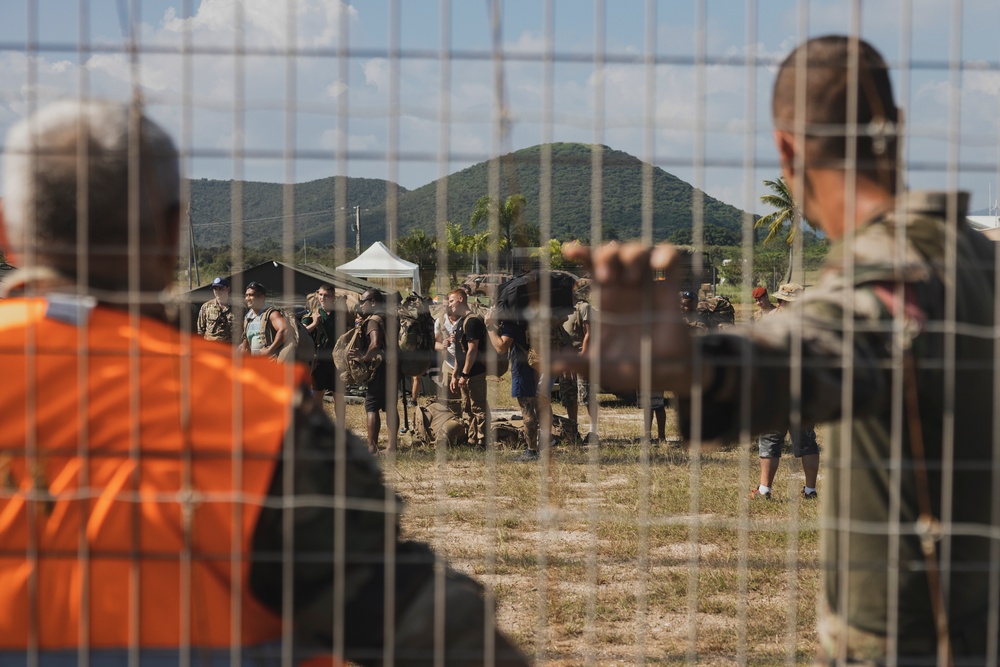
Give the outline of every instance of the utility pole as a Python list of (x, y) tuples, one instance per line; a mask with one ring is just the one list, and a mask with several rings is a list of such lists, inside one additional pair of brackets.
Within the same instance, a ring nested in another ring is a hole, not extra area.
[(191, 205), (188, 201), (186, 213), (190, 244), (188, 273), (189, 283), (189, 289), (192, 289), (192, 261), (197, 283), (200, 285), (200, 273), (198, 263), (197, 251), (194, 234), (194, 230), (191, 215)]
[(361, 245), (360, 222), (360, 205), (355, 206), (356, 219), (355, 223), (356, 231), (356, 251), (357, 255), (361, 255)]

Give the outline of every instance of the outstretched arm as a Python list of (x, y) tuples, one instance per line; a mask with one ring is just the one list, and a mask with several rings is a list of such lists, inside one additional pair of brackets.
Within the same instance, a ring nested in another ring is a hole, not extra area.
[[(572, 243), (563, 250), (566, 258), (584, 263), (593, 276), (592, 296), (600, 313), (601, 386), (626, 390), (635, 389), (644, 369), (650, 369), (653, 390), (669, 389), (681, 393), (690, 391), (693, 368), (691, 364), (692, 333), (680, 315), (679, 284), (680, 257), (673, 247), (664, 245), (651, 249), (638, 244), (610, 244), (592, 249)], [(567, 356), (556, 362), (556, 369), (586, 372), (590, 358), (577, 355)], [(654, 280), (654, 272), (664, 277)]]

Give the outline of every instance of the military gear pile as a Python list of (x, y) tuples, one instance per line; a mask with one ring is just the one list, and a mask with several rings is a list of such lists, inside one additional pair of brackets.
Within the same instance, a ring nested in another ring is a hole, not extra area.
[(462, 421), (445, 405), (432, 399), (421, 405), (413, 408), (413, 418), (412, 443), (429, 446), (434, 445), (450, 448), (467, 444), (467, 438), (466, 429)]
[(701, 300), (697, 306), (697, 318), (695, 326), (711, 330), (718, 330), (735, 324), (735, 310), (729, 299), (723, 296), (714, 296)]

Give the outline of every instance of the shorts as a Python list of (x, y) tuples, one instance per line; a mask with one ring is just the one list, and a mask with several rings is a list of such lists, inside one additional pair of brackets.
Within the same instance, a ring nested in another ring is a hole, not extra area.
[(559, 395), (561, 405), (567, 408), (573, 407), (579, 404), (578, 390), (579, 384), (575, 374), (564, 374), (559, 377)]
[(384, 362), (378, 366), (373, 378), (366, 387), (365, 404), (364, 402), (366, 414), (386, 410), (386, 368)]
[(650, 409), (655, 411), (656, 410), (665, 409), (666, 403), (663, 393), (658, 393), (650, 395), (649, 401)]
[(559, 377), (559, 393), (561, 405), (568, 408), (578, 405), (589, 405), (591, 392), (590, 382), (587, 375), (579, 374), (566, 374)]
[[(791, 435), (793, 455), (798, 458), (806, 455), (819, 454), (819, 448), (814, 427), (810, 426), (796, 431), (787, 431)], [(786, 431), (778, 432), (759, 435), (759, 458), (780, 458), (782, 453)]]
[(314, 390), (325, 390), (336, 391), (337, 372), (335, 364), (331, 361), (317, 361), (312, 371), (312, 382)]
[(515, 367), (511, 369), (511, 396), (517, 398), (532, 398), (537, 396), (538, 384), (538, 379), (533, 369), (529, 366), (523, 367)]

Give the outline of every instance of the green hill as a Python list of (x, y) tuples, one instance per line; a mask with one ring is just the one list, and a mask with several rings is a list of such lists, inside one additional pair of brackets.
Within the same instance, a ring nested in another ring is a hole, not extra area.
[[(249, 247), (256, 247), (267, 242), (281, 242), (285, 219), (284, 210), (285, 186), (281, 184), (258, 182), (241, 182), (200, 179), (191, 181), (191, 215), (197, 243), (202, 246), (230, 245), (234, 216), (232, 203), (239, 200), (242, 204), (242, 217), (244, 228), (244, 244)], [(345, 204), (336, 197), (336, 177), (331, 177), (290, 186), (294, 204), (294, 212), (290, 219), (294, 221), (296, 245), (306, 239), (310, 245), (325, 245), (334, 242), (334, 225), (337, 210), (343, 207), (350, 207), (345, 213), (349, 224), (354, 222), (354, 205), (364, 209), (383, 209), (388, 186), (392, 185), (401, 195), (407, 192), (405, 188), (379, 179), (347, 178)], [(354, 232), (349, 228), (346, 235), (349, 245), (353, 246)], [(236, 198), (233, 185), (242, 186), (242, 197)]]
[[(333, 218), (338, 206), (362, 206), (362, 248), (385, 238), (387, 181), (348, 178), (346, 205), (334, 198), (334, 177), (294, 186), (296, 239), (307, 238), (310, 244), (322, 245), (334, 241)], [(551, 144), (551, 236), (561, 240), (591, 238), (592, 145), (573, 143)], [(658, 242), (678, 231), (692, 228), (695, 198), (700, 196), (707, 231), (713, 227), (740, 233), (745, 213), (703, 193), (664, 170), (653, 167), (653, 237)], [(605, 239), (638, 239), (641, 231), (643, 162), (627, 153), (603, 147), (602, 227)], [(231, 228), (224, 224), (206, 224), (230, 221), (231, 182), (201, 180), (192, 182), (193, 217), (198, 244), (228, 243)], [(525, 223), (539, 227), (542, 146), (535, 146), (500, 157), (501, 197), (518, 192), (526, 197)], [(257, 245), (268, 239), (279, 240), (281, 232), (283, 185), (245, 182), (243, 200), (247, 245)], [(447, 177), (447, 209), (443, 219), (465, 226), (476, 201), (489, 191), (490, 162), (482, 162)], [(410, 191), (396, 185), (398, 232), (403, 237), (415, 228), (434, 234), (438, 181)], [(348, 231), (349, 246), (354, 233)]]

